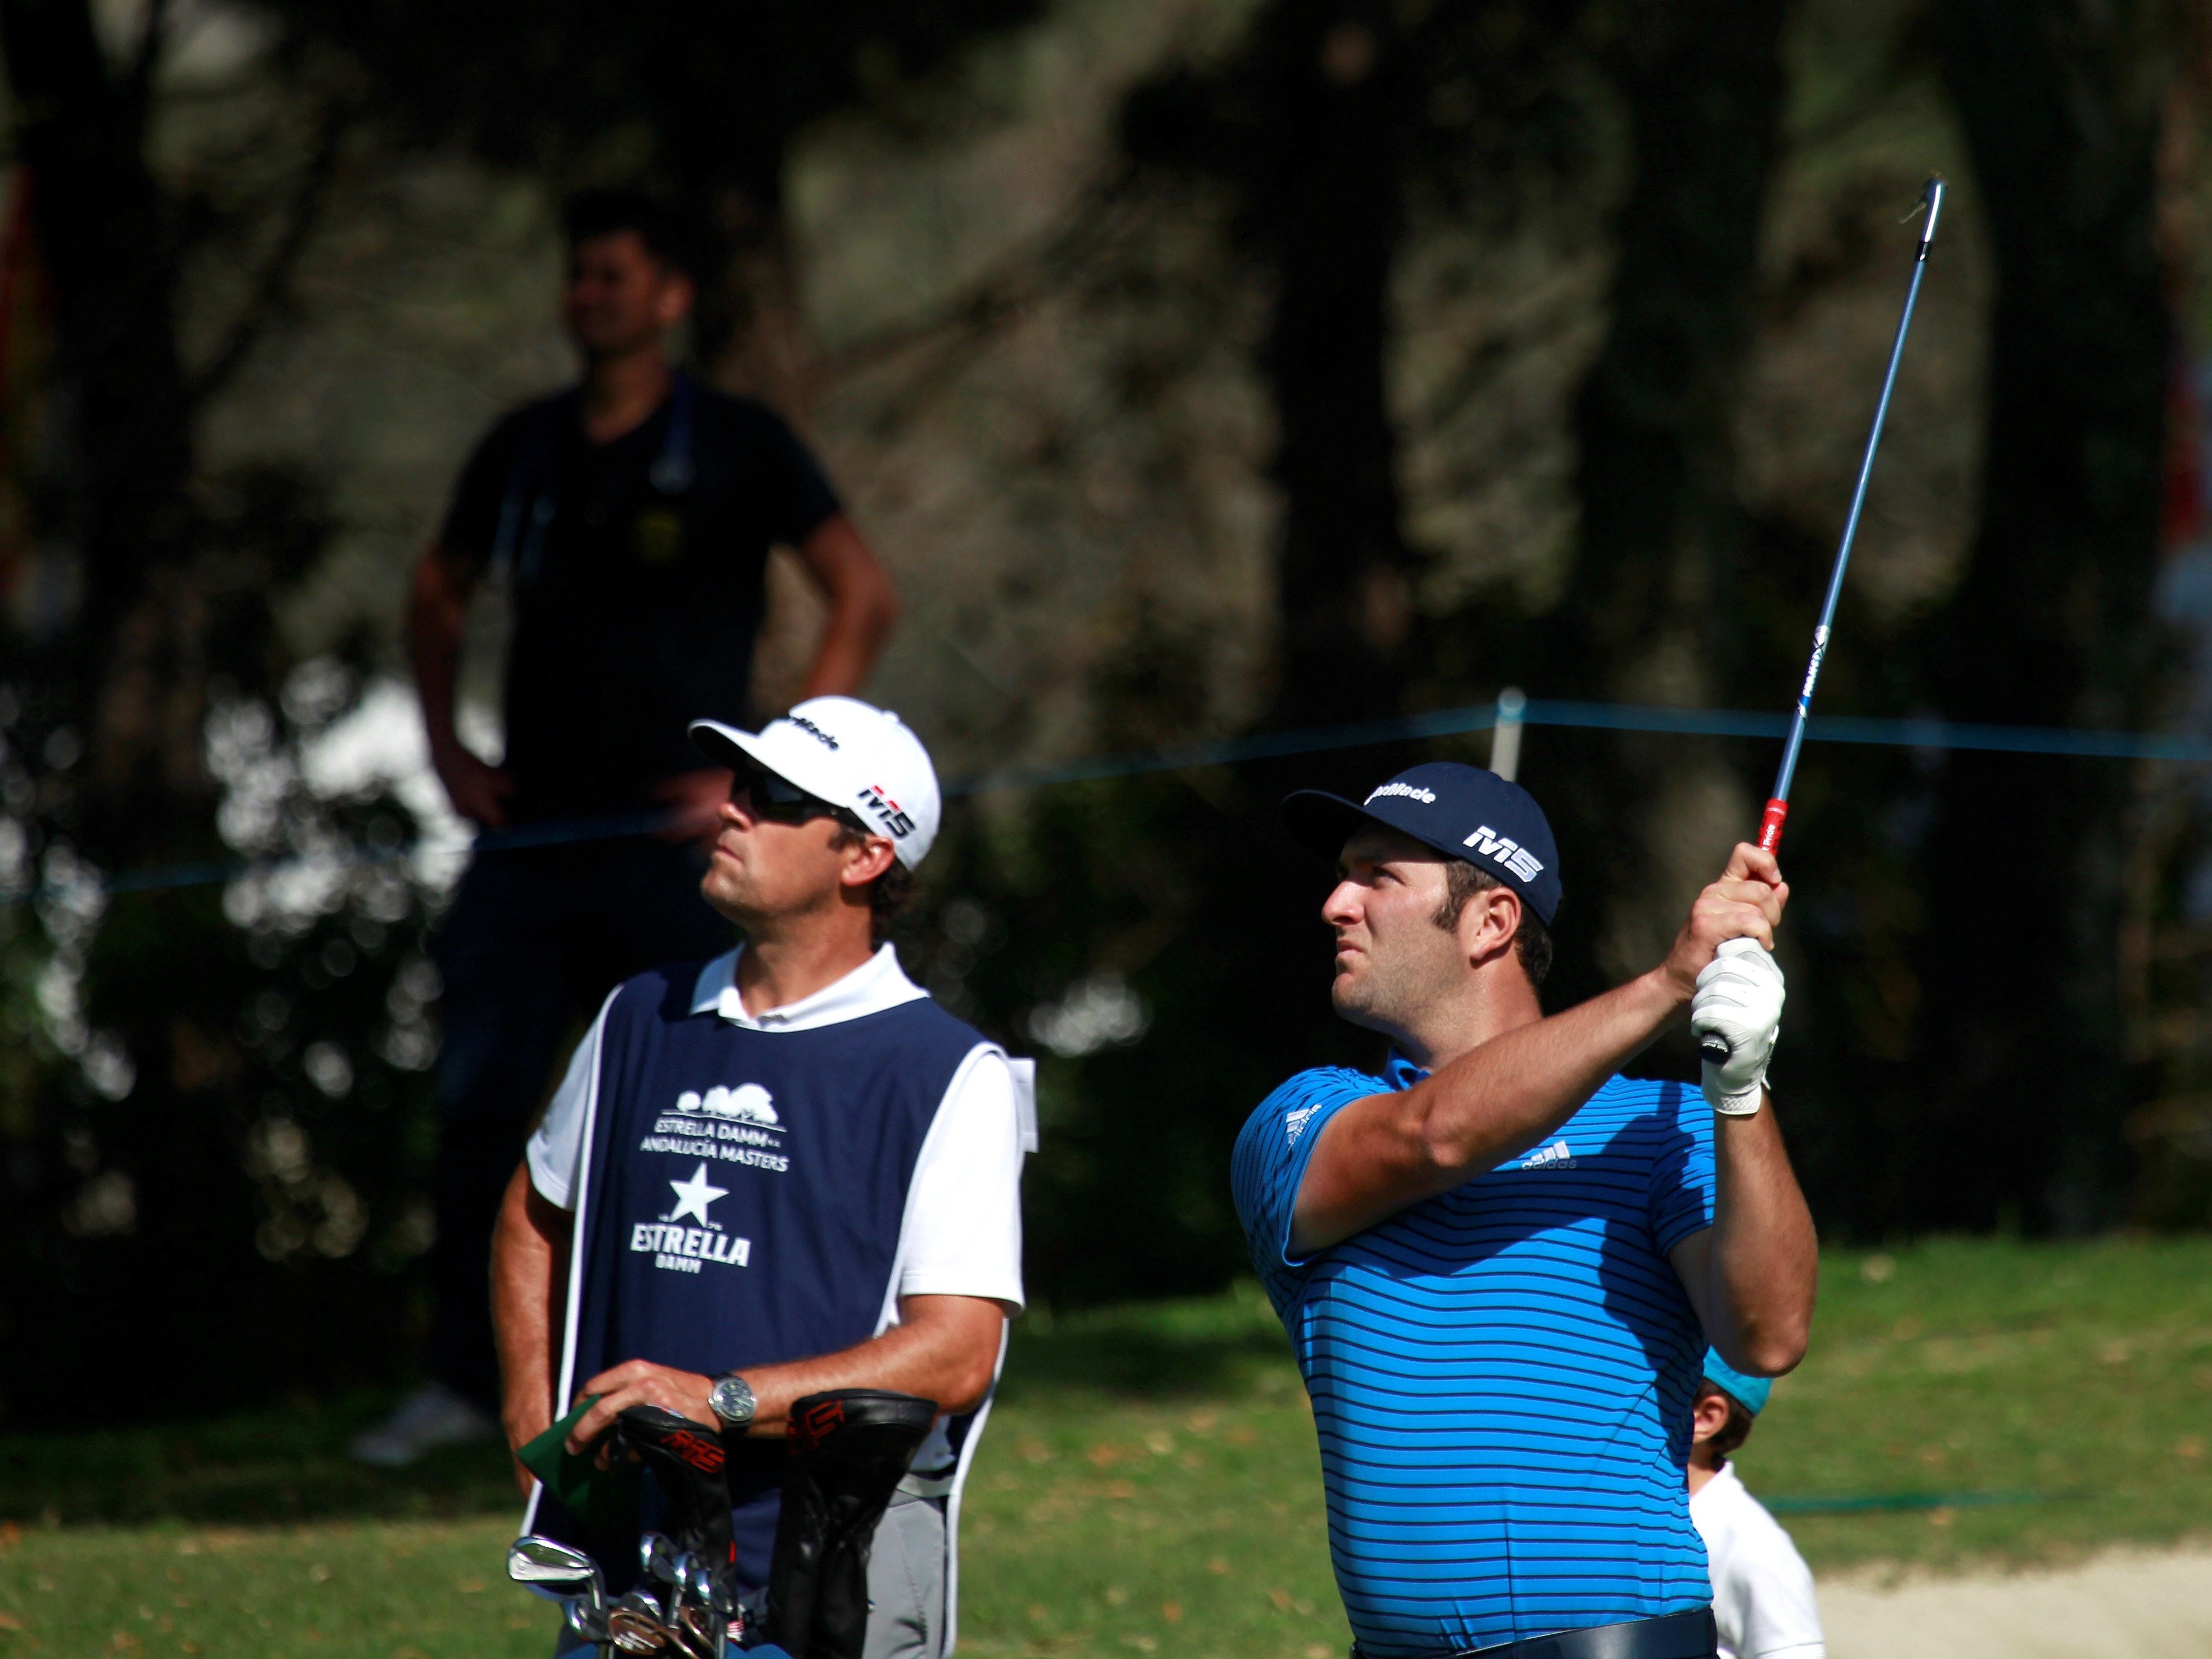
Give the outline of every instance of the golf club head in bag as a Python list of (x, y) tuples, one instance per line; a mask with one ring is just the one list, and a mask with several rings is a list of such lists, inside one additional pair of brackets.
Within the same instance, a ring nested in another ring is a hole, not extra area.
[(724, 1450), (718, 1431), (656, 1406), (635, 1406), (619, 1413), (615, 1428), (622, 1446), (634, 1453), (648, 1468), (665, 1498), (665, 1529), (676, 1552), (690, 1553), (719, 1578), (727, 1577), (733, 1553), (730, 1499)]
[(586, 1598), (594, 1610), (605, 1606), (604, 1581), (599, 1569), (589, 1556), (565, 1544), (536, 1534), (525, 1534), (511, 1545), (507, 1559), (507, 1572), (514, 1582)]
[(843, 1389), (805, 1396), (791, 1407), (780, 1515), (770, 1569), (764, 1636), (795, 1659), (861, 1659), (868, 1616), (867, 1572), (873, 1532), (937, 1414), (936, 1402), (904, 1394), (874, 1389)]
[(670, 1653), (675, 1644), (659, 1609), (644, 1592), (633, 1590), (618, 1598), (608, 1609), (605, 1620), (609, 1643), (617, 1652), (635, 1656), (654, 1656)]

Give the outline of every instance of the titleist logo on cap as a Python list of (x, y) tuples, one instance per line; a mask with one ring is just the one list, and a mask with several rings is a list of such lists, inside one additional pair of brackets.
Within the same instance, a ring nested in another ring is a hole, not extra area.
[(813, 737), (835, 752), (842, 747), (835, 737), (823, 730), (805, 716), (792, 714), (786, 717), (789, 723)]

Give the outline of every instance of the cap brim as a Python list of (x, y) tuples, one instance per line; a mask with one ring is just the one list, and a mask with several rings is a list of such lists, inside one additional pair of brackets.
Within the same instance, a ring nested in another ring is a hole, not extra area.
[(1355, 803), (1325, 791), (1309, 789), (1294, 792), (1283, 800), (1279, 809), (1279, 820), (1293, 839), (1334, 866), (1349, 836), (1364, 823), (1380, 822)]
[(743, 760), (757, 758), (745, 744), (755, 737), (718, 721), (697, 719), (688, 725), (687, 733), (694, 746), (717, 765), (734, 769)]
[(805, 751), (808, 745), (795, 749), (771, 742), (767, 734), (745, 732), (717, 720), (696, 720), (686, 728), (692, 744), (717, 765), (735, 769), (747, 763), (784, 779), (798, 788), (826, 801), (842, 803), (847, 793), (843, 776)]

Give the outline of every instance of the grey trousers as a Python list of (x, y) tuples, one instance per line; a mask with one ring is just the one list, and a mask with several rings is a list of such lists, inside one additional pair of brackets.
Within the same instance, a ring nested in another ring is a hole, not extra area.
[(946, 1540), (945, 1500), (901, 1493), (896, 1496), (874, 1534), (869, 1568), (870, 1617), (863, 1659), (941, 1659), (944, 1644)]
[[(946, 1524), (945, 1499), (901, 1493), (896, 1496), (874, 1534), (869, 1568), (870, 1619), (862, 1659), (942, 1659), (945, 1629)], [(563, 1626), (553, 1652), (557, 1659), (593, 1651)]]

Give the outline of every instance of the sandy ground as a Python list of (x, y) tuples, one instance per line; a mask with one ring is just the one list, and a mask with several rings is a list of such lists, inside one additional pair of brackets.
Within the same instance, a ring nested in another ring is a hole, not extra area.
[(2212, 1653), (2212, 1547), (2162, 1553), (2114, 1553), (2077, 1568), (2057, 1571), (1950, 1579), (1911, 1579), (1889, 1586), (1863, 1577), (1822, 1580), (1817, 1589), (1830, 1659), (2204, 1659)]

